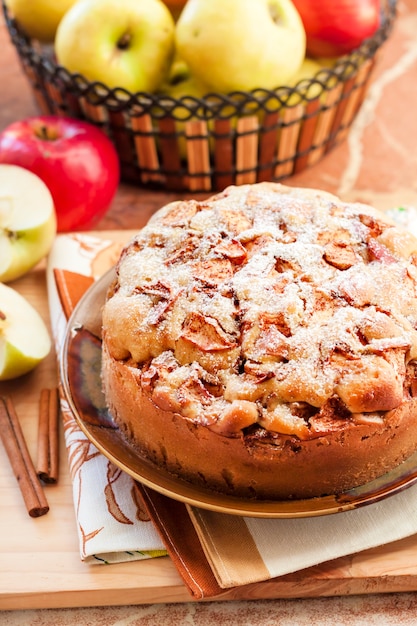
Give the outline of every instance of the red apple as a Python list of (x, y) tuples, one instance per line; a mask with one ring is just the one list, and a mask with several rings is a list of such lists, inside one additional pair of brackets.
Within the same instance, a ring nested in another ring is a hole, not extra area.
[(367, 38), (373, 35), (380, 25), (380, 0), (293, 0), (303, 22), (307, 38), (307, 54), (316, 57), (334, 57), (349, 53), (356, 48)]
[(52, 195), (57, 216), (57, 227), (59, 232), (89, 229), (102, 217), (109, 207), (118, 187), (120, 176), (120, 167), (117, 152), (111, 141), (101, 130), (90, 123), (71, 118), (54, 116), (37, 116), (13, 122), (0, 135), (0, 163), (15, 164), (31, 171), (44, 181)]

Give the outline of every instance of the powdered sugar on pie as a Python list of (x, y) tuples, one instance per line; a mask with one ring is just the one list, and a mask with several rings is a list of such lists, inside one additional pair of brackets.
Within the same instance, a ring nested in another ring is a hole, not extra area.
[(162, 208), (125, 248), (117, 265), (117, 277), (103, 311), (103, 338), (108, 356), (134, 370), (137, 383), (160, 410), (169, 411), (225, 437), (242, 437), (250, 431), (278, 434), (305, 441), (360, 424), (381, 424), (409, 396), (417, 349), (417, 240), (381, 213), (363, 204), (346, 204), (328, 193), (268, 183), (231, 187), (205, 201), (177, 201)]

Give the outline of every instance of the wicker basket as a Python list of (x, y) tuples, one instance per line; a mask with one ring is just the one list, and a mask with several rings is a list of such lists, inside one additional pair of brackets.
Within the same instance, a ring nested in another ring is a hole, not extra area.
[(331, 68), (321, 70), (313, 79), (301, 81), (294, 87), (281, 87), (273, 91), (259, 90), (222, 95), (214, 94), (203, 99), (191, 97), (176, 99), (145, 93), (132, 94), (122, 89), (109, 89), (103, 84), (90, 82), (80, 75), (70, 73), (56, 63), (51, 52), (40, 47), (38, 42), (28, 40), (19, 30), (2, 0), (3, 10), (11, 39), (18, 53), (23, 70), (31, 85), (40, 111), (45, 114), (65, 115), (85, 119), (101, 127), (113, 141), (119, 155), (123, 179), (144, 186), (169, 190), (196, 191), (216, 191), (230, 184), (253, 183), (266, 180), (281, 180), (301, 171), (316, 162), (344, 138), (364, 98), (379, 50), (390, 32), (396, 14), (396, 0), (382, 0), (382, 25), (376, 34), (350, 55), (342, 58)]

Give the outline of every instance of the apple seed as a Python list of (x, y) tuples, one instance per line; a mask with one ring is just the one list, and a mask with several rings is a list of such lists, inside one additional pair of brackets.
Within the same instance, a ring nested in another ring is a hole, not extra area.
[(0, 319), (1, 321), (5, 321), (6, 320), (6, 316), (4, 312), (0, 310)]

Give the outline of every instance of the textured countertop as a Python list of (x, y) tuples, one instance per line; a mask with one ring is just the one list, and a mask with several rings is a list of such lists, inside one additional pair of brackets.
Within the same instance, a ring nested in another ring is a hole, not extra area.
[[(417, 207), (417, 40), (417, 0), (399, 1), (397, 20), (392, 35), (384, 47), (366, 99), (345, 142), (327, 155), (323, 160), (287, 181), (293, 185), (317, 187), (336, 193), (345, 200), (367, 202), (383, 210), (400, 205)], [(347, 597), (257, 601), (190, 603), (72, 609), (52, 609), (0, 612), (0, 624), (6, 626), (59, 626), (78, 624), (98, 624), (103, 626), (170, 625), (184, 624), (204, 626), (235, 624), (270, 625), (275, 624), (303, 626), (309, 624), (336, 625), (415, 625), (417, 621), (417, 595), (413, 593), (397, 593), (386, 595), (367, 595)], [(30, 89), (21, 72), (15, 52), (10, 45), (2, 20), (0, 26), (0, 74), (2, 81), (0, 96), (0, 130), (12, 121), (37, 113)], [(109, 211), (97, 228), (102, 229), (140, 228), (151, 213), (164, 203), (176, 197), (174, 193), (156, 193), (122, 184)], [(138, 211), (136, 201), (140, 193), (142, 210)]]
[(202, 604), (194, 603), (113, 607), (100, 607), (76, 609), (59, 609), (0, 612), (0, 625), (5, 626), (81, 626), (86, 625), (107, 626), (256, 626), (414, 626), (417, 622), (417, 594), (372, 595), (294, 600), (245, 601), (225, 603), (213, 602)]

